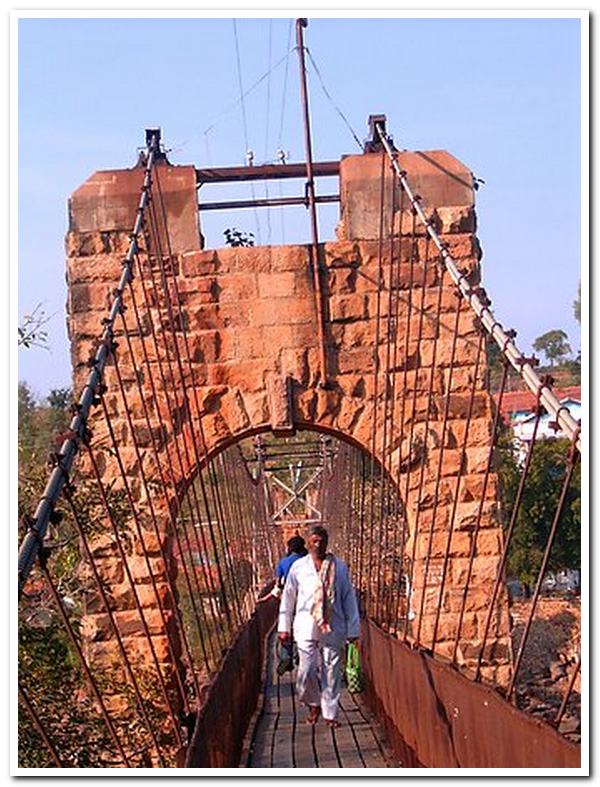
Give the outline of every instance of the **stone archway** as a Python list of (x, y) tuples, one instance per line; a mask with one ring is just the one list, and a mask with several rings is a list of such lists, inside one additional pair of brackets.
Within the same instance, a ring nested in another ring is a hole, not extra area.
[[(140, 375), (134, 359), (123, 356), (121, 370), (132, 394), (129, 415), (124, 414), (116, 389), (114, 368), (106, 368), (107, 400), (122, 440), (124, 462), (135, 486), (140, 461), (133, 443), (149, 443), (142, 407), (144, 397), (157, 399), (154, 429), (165, 452), (176, 433), (189, 448), (186, 461), (175, 467), (175, 492), (196, 469), (198, 458), (218, 452), (244, 435), (270, 430), (281, 434), (299, 427), (338, 433), (376, 456), (401, 483), (410, 529), (414, 533), (419, 508), (418, 531), (434, 530), (434, 555), (440, 553), (451, 510), (450, 480), (463, 476), (449, 571), (449, 588), (460, 586), (466, 570), (472, 526), (477, 513), (491, 440), (492, 402), (482, 380), (477, 390), (465, 454), (466, 467), (461, 467), (461, 450), (477, 353), (477, 323), (466, 302), (460, 305), (457, 351), (451, 392), (447, 390), (456, 299), (454, 286), (435, 264), (424, 265), (430, 249), (424, 234), (400, 247), (398, 290), (402, 311), (409, 285), (409, 253), (415, 257), (414, 297), (422, 312), (421, 340), (398, 343), (395, 371), (402, 372), (414, 409), (414, 429), (383, 451), (381, 433), (373, 439), (373, 424), (380, 415), (383, 386), (375, 396), (374, 359), (385, 349), (377, 344), (378, 283), (380, 259), (386, 288), (390, 278), (390, 248), (378, 242), (381, 154), (346, 156), (340, 163), (341, 220), (336, 241), (320, 246), (326, 313), (328, 385), (323, 388), (319, 373), (315, 299), (307, 245), (203, 250), (198, 218), (194, 167), (158, 166), (170, 230), (173, 272), (176, 277), (181, 318), (174, 336), (164, 329), (163, 341)], [(68, 322), (76, 390), (87, 376), (86, 362), (120, 271), (139, 194), (142, 172), (136, 169), (95, 173), (71, 198), (68, 237)], [(478, 282), (480, 255), (476, 234), (470, 170), (444, 151), (399, 154), (400, 163), (433, 219), (449, 250), (472, 280)], [(473, 600), (470, 611), (470, 642), (477, 643), (487, 597), (501, 554), (502, 534), (496, 511), (496, 484), (493, 475), (487, 483), (480, 538), (472, 574)], [(185, 417), (185, 391), (160, 379), (159, 367), (169, 349), (186, 331), (190, 357), (181, 383), (192, 388), (198, 405)], [(451, 638), (455, 605), (450, 596), (440, 623)], [(147, 282), (158, 325), (165, 324), (160, 294)], [(442, 447), (441, 411), (448, 396), (448, 425)], [(156, 501), (166, 520), (176, 499)], [(409, 211), (394, 218), (400, 231), (411, 224)], [(442, 450), (441, 493), (435, 496), (438, 459)], [(503, 618), (496, 636), (505, 642), (509, 623)], [(109, 458), (102, 469), (107, 480), (115, 473)], [(154, 468), (150, 452), (142, 458), (150, 475)], [(424, 466), (425, 482), (417, 501), (418, 478)], [(132, 337), (134, 353), (139, 352), (143, 335)], [(434, 412), (431, 416), (427, 392), (432, 384)], [(142, 297), (139, 275), (132, 287)], [(145, 492), (137, 483), (136, 493), (142, 502)], [(438, 296), (441, 304), (439, 322), (436, 318)], [(385, 224), (392, 219), (388, 205)]]

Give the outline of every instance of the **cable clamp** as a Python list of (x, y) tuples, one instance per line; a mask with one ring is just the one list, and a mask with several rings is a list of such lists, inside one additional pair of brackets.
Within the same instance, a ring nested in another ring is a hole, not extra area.
[(539, 359), (534, 355), (528, 357), (523, 355), (521, 355), (514, 361), (520, 368), (527, 363), (533, 367), (537, 367), (539, 364)]
[(568, 415), (570, 415), (570, 411), (568, 407), (562, 404), (557, 410), (555, 414), (555, 420), (550, 422), (549, 423), (549, 427), (555, 432), (563, 430), (559, 423), (559, 417), (561, 412), (565, 412)]
[(492, 302), (487, 293), (484, 287), (480, 286), (472, 288), (475, 293), (486, 307), (490, 306)]
[(53, 507), (49, 515), (49, 522), (54, 525), (58, 525), (63, 519), (63, 513), (59, 510), (55, 510)]
[(72, 498), (72, 497), (76, 492), (77, 486), (73, 483), (67, 478), (63, 485), (63, 492), (68, 499)]
[(109, 353), (114, 355), (118, 347), (118, 342), (115, 341), (112, 336), (112, 331), (107, 336), (103, 338), (101, 344), (106, 347)]
[(62, 470), (61, 462), (64, 457), (60, 452), (53, 451), (48, 454), (47, 465), (52, 468), (61, 467)]
[(38, 550), (38, 558), (42, 571), (46, 571), (48, 562), (54, 548), (41, 543)]

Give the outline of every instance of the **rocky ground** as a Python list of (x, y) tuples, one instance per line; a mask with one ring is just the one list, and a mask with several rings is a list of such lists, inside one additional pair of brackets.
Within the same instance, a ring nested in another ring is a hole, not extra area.
[[(523, 709), (549, 722), (553, 722), (568, 688), (577, 661), (580, 643), (580, 599), (576, 597), (565, 598), (546, 596), (540, 598), (525, 650), (516, 688), (518, 706)], [(568, 739), (579, 742), (580, 738), (581, 722), (580, 674), (578, 675), (559, 729)], [(530, 600), (518, 600), (511, 603), (511, 615), (513, 620), (512, 645), (516, 657), (530, 606)]]

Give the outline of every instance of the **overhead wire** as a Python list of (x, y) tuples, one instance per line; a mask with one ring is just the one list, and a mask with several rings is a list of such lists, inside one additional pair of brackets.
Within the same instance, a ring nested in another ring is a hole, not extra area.
[(252, 86), (244, 91), (236, 100), (229, 104), (218, 114), (210, 125), (206, 127), (202, 133), (206, 135), (213, 131), (223, 118), (238, 107), (241, 103), (261, 85), (268, 76), (276, 71), (281, 64), (288, 60), (289, 56), (295, 49), (289, 49), (272, 67), (269, 71), (264, 73), (254, 82)]
[[(289, 71), (289, 56), (293, 50), (291, 44), (293, 25), (293, 20), (289, 18), (288, 29), (288, 35), (286, 47), (285, 68), (283, 83), (281, 106), (279, 128), (277, 142), (278, 152), (283, 150), (282, 146), (283, 142), (283, 131)], [(284, 245), (286, 241), (285, 226), (285, 213), (282, 205), (280, 208), (280, 216), (282, 239)], [(283, 189), (281, 180), (278, 181), (279, 197), (283, 198)]]
[[(268, 34), (268, 45), (267, 68), (268, 72), (266, 96), (266, 111), (265, 134), (265, 145), (264, 160), (269, 162), (269, 136), (270, 114), (271, 92), (271, 77), (270, 73), (271, 69), (272, 45), (272, 19), (269, 19)], [(267, 243), (270, 244), (272, 232), (271, 223), (271, 208), (267, 207), (266, 215), (267, 229)], [(268, 180), (264, 180), (265, 197), (269, 200), (269, 191)]]
[[(232, 19), (234, 35), (236, 58), (238, 82), (239, 86), (240, 98), (243, 126), (245, 149), (245, 156), (249, 151), (249, 140), (247, 119), (243, 87), (241, 63), (240, 51), (236, 19)], [(257, 235), (259, 245), (261, 242), (261, 236), (260, 225), (256, 208), (255, 206), (253, 210)], [(250, 189), (253, 202), (256, 200), (256, 195), (254, 185), (250, 180)]]
[(305, 48), (310, 62), (315, 72), (324, 93), (326, 97), (332, 105), (337, 113), (344, 123), (361, 151), (363, 150), (363, 145), (357, 134), (350, 123), (348, 119), (337, 104), (326, 87), (319, 69), (309, 49)]

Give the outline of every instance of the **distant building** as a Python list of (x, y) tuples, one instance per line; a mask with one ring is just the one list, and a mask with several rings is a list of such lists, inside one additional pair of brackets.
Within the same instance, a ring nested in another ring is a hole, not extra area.
[[(500, 408), (501, 416), (506, 425), (512, 427), (515, 441), (515, 446), (520, 460), (524, 459), (533, 436), (536, 418), (534, 411), (536, 400), (535, 395), (529, 391), (504, 392)], [(561, 405), (568, 408), (572, 417), (576, 420), (581, 420), (581, 399), (580, 386), (572, 386), (560, 389), (554, 389), (554, 393), (559, 400)], [(549, 439), (554, 438), (558, 435), (552, 427), (553, 418), (546, 412), (540, 419), (537, 431), (537, 439)], [(496, 395), (496, 404), (499, 399)]]

